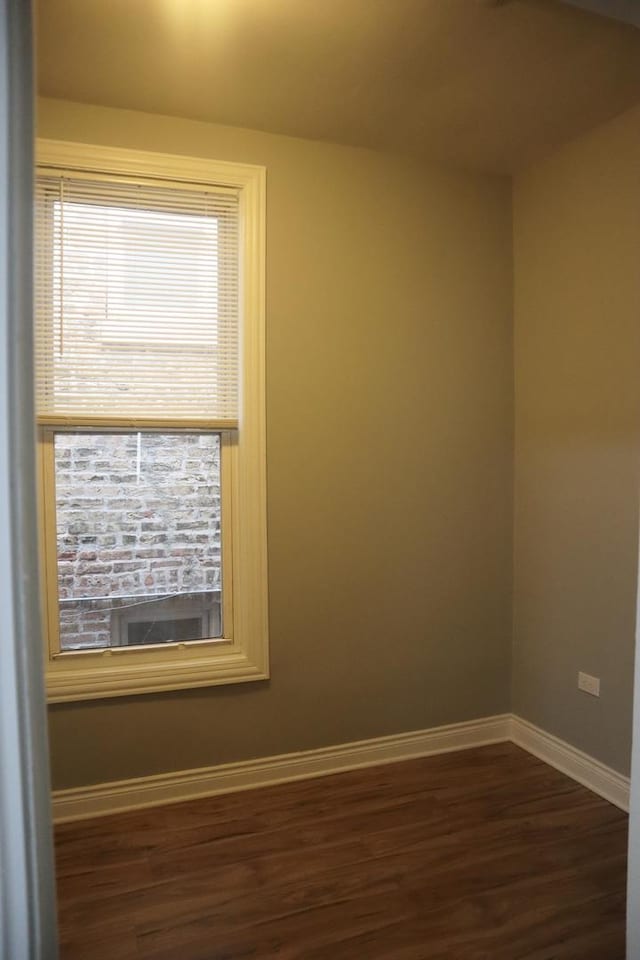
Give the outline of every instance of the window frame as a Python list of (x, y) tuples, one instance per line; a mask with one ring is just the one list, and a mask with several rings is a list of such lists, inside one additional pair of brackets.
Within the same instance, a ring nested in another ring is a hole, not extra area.
[[(156, 420), (114, 417), (101, 424), (90, 418), (63, 416), (53, 425), (45, 415), (38, 427), (38, 465), (42, 599), (45, 630), (45, 677), (49, 702), (98, 699), (265, 679), (269, 678), (266, 516), (265, 339), (265, 240), (266, 172), (264, 167), (42, 139), (36, 142), (36, 163), (43, 169), (93, 174), (105, 179), (118, 176), (236, 189), (240, 196), (240, 412), (238, 430), (223, 429), (221, 424), (175, 419)], [(53, 436), (56, 430), (79, 429), (101, 430), (210, 430), (221, 435), (222, 543), (224, 637), (204, 640), (65, 652), (59, 650), (55, 485), (53, 473)]]

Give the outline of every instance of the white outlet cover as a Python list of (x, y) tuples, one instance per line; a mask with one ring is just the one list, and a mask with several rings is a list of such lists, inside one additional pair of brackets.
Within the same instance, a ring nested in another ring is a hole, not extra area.
[(578, 674), (578, 689), (593, 696), (598, 697), (600, 696), (600, 679), (581, 671)]

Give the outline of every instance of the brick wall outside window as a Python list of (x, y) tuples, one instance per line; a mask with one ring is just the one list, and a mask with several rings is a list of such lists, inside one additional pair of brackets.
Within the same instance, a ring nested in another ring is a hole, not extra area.
[[(61, 643), (62, 649), (106, 647), (112, 642), (111, 621), (114, 610), (175, 595), (218, 600), (221, 588), (220, 440), (215, 434), (103, 433), (57, 433), (55, 443), (58, 567)], [(140, 608), (152, 618), (152, 603)]]

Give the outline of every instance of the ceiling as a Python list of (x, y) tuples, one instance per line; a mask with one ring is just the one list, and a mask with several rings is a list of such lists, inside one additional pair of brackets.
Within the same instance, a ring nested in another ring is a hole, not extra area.
[(640, 102), (640, 29), (552, 0), (38, 0), (37, 15), (39, 93), (51, 97), (164, 114), (441, 159), (463, 166), (501, 173), (512, 172), (570, 138)]
[(640, 5), (637, 0), (563, 0), (563, 2), (569, 3), (600, 14), (606, 16), (640, 27)]

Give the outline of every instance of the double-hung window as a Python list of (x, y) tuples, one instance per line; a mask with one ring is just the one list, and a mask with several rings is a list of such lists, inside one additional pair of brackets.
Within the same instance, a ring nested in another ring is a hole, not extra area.
[(256, 167), (47, 141), (39, 143), (36, 183), (35, 330), (36, 407), (39, 429), (43, 575), (48, 689), (50, 700), (87, 699), (263, 678), (268, 676), (264, 430), (264, 170)]

